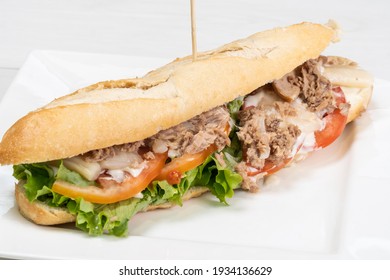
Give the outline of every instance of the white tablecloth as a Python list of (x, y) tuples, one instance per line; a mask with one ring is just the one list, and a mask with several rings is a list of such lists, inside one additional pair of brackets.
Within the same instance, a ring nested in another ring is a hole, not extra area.
[[(55, 1), (45, 0), (0, 0), (0, 99), (27, 56), (32, 50), (39, 49), (121, 54), (137, 56), (160, 57), (171, 59), (191, 53), (190, 21), (189, 12), (189, 0), (148, 0), (140, 1), (118, 0), (114, 1), (102, 0), (98, 1), (86, 0), (59, 0)], [(381, 0), (349, 0), (345, 1), (331, 0), (321, 2), (305, 0), (291, 1), (274, 0), (270, 1), (246, 0), (198, 0), (196, 2), (198, 50), (205, 50), (264, 29), (305, 21), (311, 21), (323, 23), (333, 17), (343, 28), (342, 41), (328, 48), (326, 53), (347, 56), (355, 60), (368, 69), (378, 78), (387, 79), (390, 75), (390, 38), (388, 30), (390, 23), (389, 10), (390, 2)]]

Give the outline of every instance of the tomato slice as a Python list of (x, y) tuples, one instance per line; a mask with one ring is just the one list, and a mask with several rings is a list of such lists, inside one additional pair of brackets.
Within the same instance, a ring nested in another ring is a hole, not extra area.
[[(344, 129), (346, 125), (347, 121), (347, 114), (343, 114), (339, 108), (337, 108), (331, 113), (326, 115), (323, 119), (325, 123), (325, 127), (321, 130), (315, 132), (316, 146), (315, 148), (324, 148), (332, 143), (340, 136)], [(346, 102), (345, 95), (340, 87), (332, 88), (336, 99), (336, 106), (342, 105), (341, 104)]]
[(266, 159), (264, 165), (261, 169), (257, 169), (253, 168), (247, 161), (247, 166), (251, 168), (250, 169), (247, 173), (248, 176), (254, 176), (261, 173), (265, 173), (265, 175), (270, 175), (275, 173), (283, 168), (291, 162), (294, 158), (294, 157), (302, 147), (303, 142), (298, 140), (296, 141), (300, 141), (296, 143), (297, 146), (295, 150), (293, 147), (293, 151), (291, 156), (285, 159), (278, 164), (275, 165), (272, 161)]
[(162, 154), (155, 154), (155, 158), (147, 161), (147, 167), (136, 177), (128, 176), (123, 182), (119, 183), (108, 184), (104, 187), (92, 186), (85, 186), (87, 187), (78, 186), (62, 181), (55, 181), (52, 188), (55, 192), (71, 198), (78, 198), (80, 197), (90, 202), (102, 204), (107, 204), (129, 199), (145, 189), (155, 177), (159, 174), (163, 167), (167, 158), (167, 153)]
[(275, 173), (283, 168), (289, 163), (291, 162), (293, 158), (288, 158), (276, 165), (270, 161), (268, 161), (266, 160), (264, 165), (263, 168), (259, 169), (253, 170), (248, 171), (247, 174), (249, 176), (253, 176), (257, 175), (261, 173), (265, 173), (266, 175), (270, 175)]
[(198, 153), (192, 154), (185, 154), (180, 157), (172, 159), (172, 161), (165, 165), (161, 172), (154, 180), (166, 180), (170, 184), (176, 184), (180, 183), (182, 174), (202, 164), (211, 154), (217, 150), (217, 147), (214, 145), (210, 145), (209, 147), (202, 151)]

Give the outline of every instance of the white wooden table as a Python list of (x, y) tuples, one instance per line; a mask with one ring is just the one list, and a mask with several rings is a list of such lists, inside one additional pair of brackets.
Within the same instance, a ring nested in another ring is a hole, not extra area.
[[(172, 58), (189, 54), (191, 50), (189, 8), (189, 0), (146, 0), (142, 1), (122, 0), (109, 1), (75, 0), (0, 0), (0, 98), (2, 97), (28, 54), (35, 49), (51, 49), (69, 51), (122, 54), (140, 56)], [(264, 29), (304, 21), (326, 22), (330, 17), (339, 22), (344, 31), (341, 42), (328, 48), (327, 53), (347, 56), (358, 61), (378, 78), (387, 79), (390, 75), (390, 37), (388, 30), (390, 19), (388, 12), (390, 6), (389, 2), (381, 0), (353, 0), (343, 1), (329, 0), (321, 3), (307, 0), (289, 1), (278, 0), (270, 1), (246, 0), (197, 0), (196, 5), (198, 36), (198, 50), (205, 50)]]

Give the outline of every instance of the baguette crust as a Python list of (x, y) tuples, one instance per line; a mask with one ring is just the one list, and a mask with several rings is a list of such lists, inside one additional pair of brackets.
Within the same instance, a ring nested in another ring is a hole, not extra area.
[(42, 202), (38, 201), (30, 202), (27, 197), (25, 191), (23, 187), (24, 182), (20, 181), (15, 187), (15, 196), (16, 202), (19, 208), (19, 212), (26, 218), (31, 221), (37, 224), (44, 225), (49, 225), (62, 224), (76, 221), (75, 220), (75, 216), (70, 213), (66, 208), (51, 207)]
[(372, 85), (371, 87), (357, 89), (355, 92), (348, 92), (344, 90), (345, 95), (348, 102), (351, 106), (348, 115), (347, 123), (351, 122), (361, 115), (361, 113), (365, 111), (371, 99), (373, 89)]
[(92, 150), (140, 140), (151, 136), (159, 131), (176, 125), (208, 110), (251, 92), (260, 86), (279, 78), (307, 60), (318, 57), (323, 50), (331, 41), (335, 35), (335, 31), (325, 25), (302, 23), (284, 28), (278, 28), (268, 31), (257, 33), (247, 38), (230, 43), (215, 50), (198, 54), (198, 61), (192, 62), (191, 56), (180, 59), (149, 73), (142, 78), (102, 82), (82, 89), (74, 93), (55, 100), (46, 106), (30, 113), (15, 123), (5, 134), (0, 145), (0, 165), (41, 162), (70, 157)]

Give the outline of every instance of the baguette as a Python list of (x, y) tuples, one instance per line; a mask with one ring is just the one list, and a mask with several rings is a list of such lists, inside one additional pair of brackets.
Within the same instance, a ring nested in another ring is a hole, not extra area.
[(46, 106), (30, 113), (18, 121), (4, 134), (0, 147), (0, 165), (41, 162), (71, 157), (95, 149), (141, 140), (153, 135), (159, 131), (176, 125), (204, 112), (234, 99), (238, 96), (244, 96), (262, 85), (279, 78), (307, 60), (318, 56), (334, 37), (335, 31), (329, 27), (317, 24), (303, 23), (285, 28), (279, 28), (255, 34), (245, 39), (236, 41), (209, 52), (199, 53), (197, 61), (193, 62), (191, 56), (180, 59), (149, 73), (141, 78), (101, 82), (79, 90), (67, 96), (55, 100)]
[[(95, 150), (143, 140), (182, 123), (242, 96), (246, 96), (264, 85), (280, 79), (310, 59), (318, 59), (323, 50), (337, 36), (337, 31), (328, 26), (309, 23), (302, 23), (284, 28), (278, 28), (268, 31), (257, 33), (247, 38), (236, 41), (211, 51), (199, 53), (196, 62), (189, 56), (174, 61), (139, 78), (102, 82), (86, 87), (66, 96), (58, 98), (47, 105), (30, 113), (15, 123), (5, 134), (0, 145), (0, 164), (24, 164), (46, 162), (69, 158)], [(351, 122), (367, 108), (372, 92), (372, 77), (350, 60), (338, 57), (329, 57), (324, 60), (322, 74), (335, 86), (342, 87), (350, 107), (346, 121)], [(62, 224), (75, 221), (77, 217), (64, 207), (52, 207), (38, 200), (31, 202), (27, 197), (23, 181), (19, 181), (15, 187), (16, 202), (22, 215), (37, 224), (46, 225)], [(184, 201), (199, 196), (211, 189), (201, 186), (189, 188), (180, 200)], [(160, 201), (144, 207), (141, 211), (147, 211), (175, 206), (176, 202)], [(304, 157), (300, 155), (292, 160), (300, 160)]]

